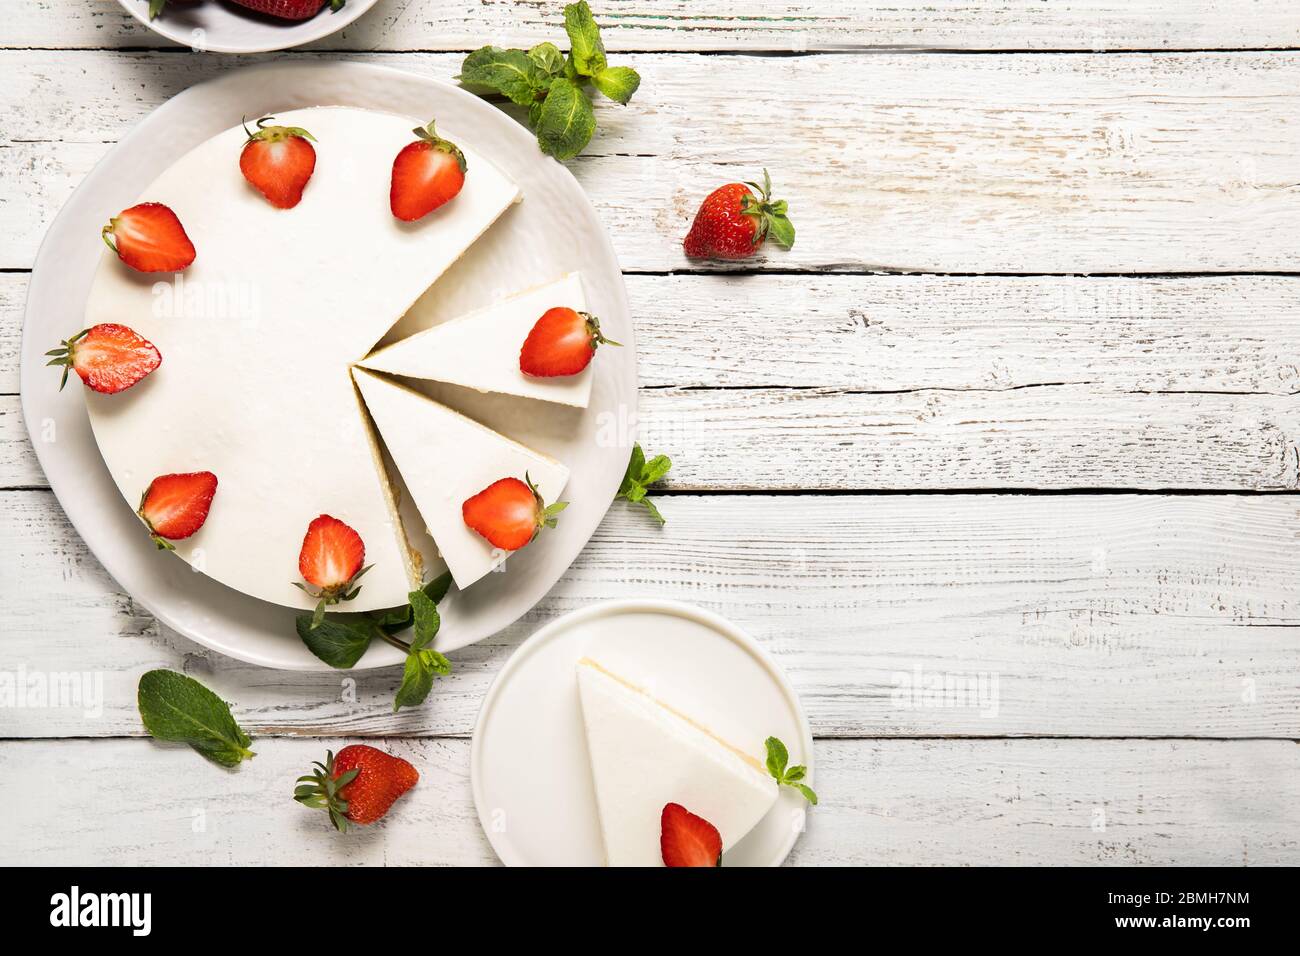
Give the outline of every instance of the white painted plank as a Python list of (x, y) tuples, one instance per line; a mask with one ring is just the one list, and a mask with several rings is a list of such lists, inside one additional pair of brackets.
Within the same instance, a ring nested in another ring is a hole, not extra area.
[[(1300, 153), (1300, 56), (1288, 53), (1160, 55), (836, 55), (771, 57), (634, 54), (626, 57), (646, 78), (631, 107), (601, 106), (598, 138), (572, 168), (596, 204), (626, 269), (651, 272), (690, 268), (679, 244), (703, 195), (721, 182), (771, 169), (800, 232), (794, 251), (771, 250), (760, 262), (793, 269), (976, 273), (1291, 271), (1300, 267), (1294, 236), (1300, 225), (1300, 191), (1294, 157)], [(12, 81), (0, 89), (0, 110), (10, 117), (0, 198), (0, 267), (27, 267), (46, 224), (96, 158), (142, 116), (182, 88), (230, 68), (231, 59), (152, 53), (22, 51), (0, 54), (0, 67)], [(460, 69), (457, 54), (368, 55), (358, 57), (447, 79)]]
[[(845, 740), (817, 742), (815, 782), (821, 799), (789, 861), (797, 865), (905, 864), (1274, 865), (1300, 863), (1300, 757), (1293, 743), (1277, 741), (895, 741)], [(0, 741), (0, 845), (15, 858), (39, 859), (44, 865), (432, 865), (492, 863), (496, 860), (476, 818), (468, 775), (467, 740), (394, 740), (385, 745), (417, 765), (422, 779), (379, 824), (341, 836), (330, 829), (323, 815), (291, 800), (294, 779), (346, 740), (255, 740), (256, 757), (235, 772), (222, 771), (182, 747), (136, 740)]]
[(520, 640), (557, 615), (600, 600), (635, 596), (671, 598), (702, 605), (738, 622), (777, 657), (796, 687), (818, 736), (1017, 735), (1300, 737), (1300, 688), (1295, 679), (1300, 637), (1300, 552), (1294, 542), (1300, 507), (1294, 497), (1089, 496), (661, 497), (668, 523), (661, 531), (625, 503), (615, 503), (595, 537), (551, 593), (522, 621), (486, 642), (452, 654), (456, 674), (440, 682), (427, 706), (395, 716), (388, 710), (399, 675), (394, 669), (358, 673), (354, 689), (341, 672), (296, 675), (247, 666), (208, 651), (159, 626), (106, 576), (45, 492), (0, 492), (0, 583), (6, 595), (2, 671), (23, 672), (45, 687), (54, 673), (86, 672), (102, 683), (101, 709), (67, 696), (56, 706), (0, 707), (0, 737), (141, 734), (134, 704), (137, 677), (151, 667), (183, 668), (235, 703), (240, 721), (260, 734), (468, 734), (490, 681)]
[[(640, 379), (644, 387), (811, 387), (876, 390), (1001, 389), (1077, 381), (1115, 391), (1190, 391), (1295, 394), (1300, 387), (1300, 278), (1272, 276), (1180, 277), (1176, 278), (712, 275), (631, 276), (625, 278), (636, 326)], [(18, 392), (17, 362), (28, 274), (0, 272), (0, 393)], [(715, 304), (722, 302), (743, 302), (744, 319)]]
[[(1300, 488), (1300, 397), (1271, 395), (1114, 393), (1086, 384), (1017, 388), (864, 392), (816, 389), (643, 389), (637, 421), (608, 420), (609, 429), (634, 428), (646, 448), (672, 456), (675, 468), (662, 485), (675, 490), (811, 491), (1033, 489), (1196, 489), (1288, 491)], [(0, 396), (0, 487), (43, 487), (47, 484), (27, 438), (16, 396)], [(509, 433), (510, 419), (488, 417), (483, 423)]]
[[(802, 386), (881, 390), (1009, 388), (1077, 380), (1119, 391), (1209, 391), (1293, 394), (1300, 390), (1300, 328), (1293, 318), (1300, 310), (1300, 278), (1272, 276), (1179, 277), (1175, 278), (711, 275), (631, 276), (626, 281), (637, 331), (641, 382), (648, 387)], [(28, 277), (24, 272), (0, 274), (0, 393), (18, 392), (17, 360)], [(744, 302), (743, 335), (732, 312), (712, 307), (723, 300)]]
[[(897, 0), (886, 5), (860, 0), (839, 0), (812, 5), (781, 0), (714, 0), (704, 8), (687, 0), (603, 0), (593, 5), (608, 48), (618, 50), (742, 49), (792, 51), (867, 47), (929, 49), (1187, 49), (1300, 47), (1300, 15), (1288, 0), (1253, 0), (1245, 13), (1235, 0), (1088, 0), (1066, 3), (1044, 3), (1040, 0)], [(521, 3), (490, 3), (483, 0), (419, 0), (403, 3), (384, 0), (350, 27), (307, 48), (353, 51), (467, 49), (489, 42), (526, 46), (544, 40), (563, 41), (562, 0)], [(3, 44), (10, 47), (84, 48), (162, 46), (169, 44), (131, 19), (115, 3), (71, 4), (57, 0), (2, 0), (0, 10), (6, 24)]]

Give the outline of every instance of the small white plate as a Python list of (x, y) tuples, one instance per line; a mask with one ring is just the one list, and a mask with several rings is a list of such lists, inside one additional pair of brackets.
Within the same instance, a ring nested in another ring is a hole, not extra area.
[(170, 0), (160, 15), (151, 21), (149, 17), (149, 0), (118, 0), (121, 6), (137, 20), (161, 36), (199, 52), (236, 53), (262, 53), (292, 48), (324, 37), (339, 31), (360, 17), (375, 4), (376, 0), (349, 0), (338, 12), (331, 12), (327, 6), (314, 16), (304, 21), (280, 21), (224, 0)]
[[(484, 100), (449, 84), (391, 68), (348, 62), (311, 62), (247, 67), (191, 87), (165, 103), (139, 123), (88, 174), (46, 232), (29, 283), (20, 366), (22, 404), (28, 433), (50, 485), (82, 539), (120, 586), (163, 623), (213, 650), (259, 665), (298, 670), (327, 670), (296, 637), (293, 610), (257, 600), (221, 585), (153, 546), (103, 464), (75, 378), (60, 393), (56, 371), (45, 367), (45, 351), (81, 327), (88, 290), (103, 248), (98, 234), (107, 217), (131, 204), (157, 175), (187, 151), (246, 117), (309, 106), (343, 105), (439, 120), (438, 125), (496, 163), (520, 185), (525, 199), (501, 218), (425, 295), (399, 323), (407, 333), (574, 271), (581, 271), (591, 309), (623, 348), (605, 350), (596, 366), (590, 405), (583, 411), (447, 387), (428, 391), (477, 420), (566, 463), (572, 472), (563, 496), (571, 503), (557, 526), (464, 592), (453, 591), (444, 606), (437, 648), (450, 652), (494, 634), (527, 612), (554, 585), (588, 541), (614, 498), (626, 468), (638, 404), (635, 341), (623, 279), (614, 251), (586, 195), (566, 167), (541, 153), (530, 131)], [(376, 641), (357, 668), (400, 664), (401, 651)], [(339, 281), (365, 281), (343, 269)]]
[[(480, 821), (498, 857), (509, 866), (600, 866), (604, 861), (574, 667), (586, 655), (652, 690), (656, 697), (692, 716), (724, 739), (745, 746), (761, 759), (764, 738), (774, 735), (787, 744), (791, 763), (808, 766), (808, 783), (813, 786), (812, 737), (797, 696), (774, 661), (749, 635), (716, 614), (676, 601), (622, 600), (597, 604), (563, 616), (531, 635), (505, 664), (485, 698), (478, 717), (471, 749), (471, 784)], [(802, 796), (784, 787), (776, 805), (749, 835), (724, 854), (724, 866), (774, 866), (784, 861), (808, 818)]]

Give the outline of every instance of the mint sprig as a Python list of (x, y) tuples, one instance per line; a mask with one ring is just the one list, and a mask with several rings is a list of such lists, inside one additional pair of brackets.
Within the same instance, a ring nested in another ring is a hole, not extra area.
[(609, 66), (599, 28), (585, 0), (564, 7), (565, 28), (571, 48), (567, 59), (556, 45), (547, 41), (527, 50), (485, 46), (467, 55), (458, 78), (465, 85), (495, 92), (518, 105), (528, 107), (528, 122), (544, 152), (562, 161), (574, 158), (586, 147), (595, 131), (596, 120), (588, 86), (621, 105), (626, 105), (640, 85), (640, 75), (630, 67)]
[(647, 461), (643, 450), (637, 442), (633, 448), (625, 475), (616, 497), (621, 497), (633, 503), (640, 503), (660, 525), (664, 525), (666, 520), (646, 495), (649, 486), (663, 478), (671, 468), (671, 461), (668, 456), (658, 455)]
[[(451, 586), (451, 574), (447, 572), (408, 595), (408, 604), (399, 607), (360, 613), (325, 613), (318, 623), (313, 624), (314, 614), (299, 614), (295, 620), (296, 631), (310, 651), (332, 667), (343, 669), (354, 667), (376, 637), (407, 652), (402, 681), (395, 697), (394, 710), (423, 703), (432, 688), (435, 677), (449, 675), (451, 662), (431, 646), (440, 628), (440, 617), (437, 606)], [(414, 630), (409, 642), (397, 636), (408, 630)]]
[(769, 737), (765, 743), (767, 752), (766, 765), (768, 772), (780, 785), (789, 786), (799, 791), (814, 807), (819, 802), (816, 793), (802, 781), (806, 776), (806, 767), (802, 765), (787, 767), (789, 757), (787, 748), (779, 738)]
[(234, 719), (228, 704), (199, 682), (183, 674), (165, 669), (156, 669), (145, 673), (139, 681), (137, 697), (138, 710), (145, 728), (156, 739), (187, 744), (205, 757), (224, 767), (232, 767), (255, 754), (249, 748), (251, 741)]

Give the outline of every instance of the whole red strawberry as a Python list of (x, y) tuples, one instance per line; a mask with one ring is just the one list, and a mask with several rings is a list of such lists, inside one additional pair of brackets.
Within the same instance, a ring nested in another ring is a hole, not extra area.
[(129, 267), (142, 272), (173, 272), (183, 270), (193, 262), (196, 256), (195, 249), (176, 214), (164, 204), (147, 202), (126, 209), (110, 220), (101, 232), (104, 241)]
[(344, 5), (345, 0), (233, 0), (236, 4), (255, 11), (284, 20), (298, 21), (307, 19), (313, 16), (329, 1), (332, 11), (336, 11)]
[(718, 830), (706, 820), (690, 812), (680, 804), (670, 803), (664, 806), (661, 816), (661, 857), (666, 867), (721, 867), (722, 842)]
[(419, 781), (419, 772), (407, 761), (367, 745), (349, 745), (336, 755), (328, 751), (326, 761), (313, 763), (316, 768), (311, 774), (298, 778), (294, 796), (297, 801), (313, 808), (326, 809), (335, 828), (342, 832), (347, 831), (349, 823), (370, 824), (384, 816), (395, 801)]
[(556, 527), (556, 515), (567, 507), (568, 502), (559, 502), (547, 506), (527, 474), (525, 482), (513, 477), (500, 479), (462, 503), (462, 514), (466, 525), (484, 537), (495, 547), (510, 551), (518, 550), (531, 542), (543, 527)]
[(568, 376), (583, 371), (591, 361), (599, 344), (621, 345), (605, 338), (601, 333), (597, 317), (566, 307), (556, 307), (545, 312), (531, 330), (520, 351), (520, 370), (525, 374), (542, 377)]
[(206, 521), (218, 482), (213, 472), (198, 472), (163, 475), (154, 479), (143, 494), (138, 513), (149, 529), (152, 537), (159, 549), (174, 550), (170, 541), (187, 538), (197, 532)]
[(432, 120), (427, 127), (412, 130), (419, 139), (403, 147), (394, 160), (390, 188), (390, 208), (395, 217), (403, 221), (416, 221), (454, 198), (463, 187), (467, 165), (464, 155), (455, 144), (438, 136)]
[(293, 583), (311, 596), (319, 599), (311, 627), (319, 626), (327, 606), (355, 598), (361, 589), (355, 583), (370, 567), (364, 567), (365, 549), (362, 539), (354, 529), (337, 518), (322, 514), (310, 522), (300, 550), (299, 572), (311, 588), (299, 582)]
[(258, 120), (256, 132), (245, 128), (248, 138), (240, 154), (240, 169), (244, 176), (272, 205), (283, 209), (292, 208), (300, 202), (304, 190), (314, 171), (316, 163), (316, 153), (312, 143), (314, 137), (304, 128), (266, 125), (275, 117), (265, 117)]
[(63, 366), (63, 373), (60, 390), (67, 384), (69, 370), (75, 369), (86, 386), (97, 392), (115, 394), (132, 386), (156, 369), (161, 364), (161, 355), (154, 345), (126, 326), (110, 323), (103, 323), (80, 332), (45, 354), (52, 357), (46, 366)]
[(784, 200), (771, 202), (771, 183), (769, 174), (765, 168), (763, 183), (731, 183), (718, 188), (704, 200), (683, 243), (685, 254), (689, 257), (733, 260), (748, 258), (756, 253), (769, 235), (784, 248), (792, 248), (796, 231), (787, 216), (787, 204)]

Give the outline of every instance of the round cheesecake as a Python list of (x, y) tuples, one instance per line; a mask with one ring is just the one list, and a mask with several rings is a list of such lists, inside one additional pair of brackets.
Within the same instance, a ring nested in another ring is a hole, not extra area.
[(84, 324), (117, 323), (128, 326), (158, 346), (163, 364), (139, 384), (116, 396), (85, 392), (89, 415), (104, 461), (132, 509), (154, 476), (210, 470), (219, 482), (207, 520), (196, 534), (176, 542), (176, 554), (199, 571), (248, 596), (294, 608), (312, 608), (316, 600), (295, 587), (302, 538), (312, 518), (327, 513), (353, 527), (364, 541), (368, 570), (348, 611), (400, 606), (421, 579), (420, 555), (407, 544), (371, 421), (354, 385), (352, 370), (423, 292), (521, 196), (508, 176), (447, 131), (438, 132), (460, 145), (468, 162), (464, 188), (451, 202), (415, 223), (400, 222), (389, 209), (392, 162), (423, 120), (357, 109), (326, 107), (278, 113), (275, 123), (305, 128), (315, 139), (316, 167), (298, 206), (276, 209), (241, 176), (238, 161), (247, 136), (240, 126), (219, 134), (184, 156), (156, 179), (138, 200), (165, 204), (177, 214), (198, 253), (193, 264), (179, 274), (138, 274), (106, 249), (88, 297)]

